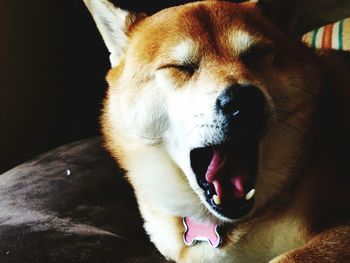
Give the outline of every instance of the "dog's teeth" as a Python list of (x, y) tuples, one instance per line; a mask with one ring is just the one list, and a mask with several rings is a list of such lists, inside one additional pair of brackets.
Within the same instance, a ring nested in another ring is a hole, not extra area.
[(245, 198), (247, 201), (251, 199), (252, 199), (255, 194), (255, 189), (251, 189), (246, 195)]
[(213, 195), (213, 200), (216, 205), (221, 205), (221, 200), (219, 196), (215, 195)]

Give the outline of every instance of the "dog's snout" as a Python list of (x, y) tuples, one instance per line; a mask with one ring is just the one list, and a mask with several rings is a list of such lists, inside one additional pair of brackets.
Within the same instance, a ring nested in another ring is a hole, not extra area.
[(216, 108), (218, 113), (224, 116), (231, 127), (237, 131), (252, 132), (260, 132), (263, 128), (265, 120), (266, 110), (266, 101), (264, 96), (260, 89), (252, 85), (245, 85), (235, 84), (225, 89), (218, 97), (216, 103)]

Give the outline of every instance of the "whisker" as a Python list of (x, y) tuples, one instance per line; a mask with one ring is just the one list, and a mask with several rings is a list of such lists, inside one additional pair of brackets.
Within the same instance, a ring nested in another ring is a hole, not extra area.
[(278, 117), (288, 118), (290, 117), (295, 119), (302, 123), (303, 121), (302, 119), (296, 116), (294, 116), (294, 115), (296, 111), (289, 111), (279, 108), (277, 108), (276, 111)]
[(293, 129), (299, 133), (302, 134), (302, 129), (299, 127), (289, 122), (289, 118), (292, 118), (297, 121), (297, 124), (303, 125), (304, 121), (304, 120), (294, 115), (296, 111), (288, 111), (284, 109), (278, 108), (277, 107), (276, 111), (278, 119), (280, 119), (279, 125), (280, 124), (282, 124), (287, 126)]
[(186, 136), (187, 138), (191, 133), (191, 132), (197, 128), (201, 127), (203, 125), (196, 124), (198, 125), (193, 126), (188, 132)]
[(203, 112), (202, 114), (198, 114), (192, 115), (195, 117), (200, 117), (204, 116)]
[(140, 135), (134, 134), (132, 134), (143, 139), (152, 140), (160, 140), (163, 138), (159, 137), (148, 137)]
[(283, 121), (285, 122), (281, 122), (281, 124), (285, 125), (291, 128), (300, 134), (303, 134), (302, 130), (298, 127), (289, 123), (288, 121)]
[(216, 94), (218, 92), (216, 91), (212, 91), (210, 92), (206, 92), (203, 94), (209, 95)]
[(162, 137), (149, 137), (142, 135), (140, 135), (130, 131), (131, 129), (131, 128), (129, 129), (124, 129), (125, 132), (133, 136), (138, 137), (138, 138), (147, 140), (152, 141), (161, 141), (162, 139)]

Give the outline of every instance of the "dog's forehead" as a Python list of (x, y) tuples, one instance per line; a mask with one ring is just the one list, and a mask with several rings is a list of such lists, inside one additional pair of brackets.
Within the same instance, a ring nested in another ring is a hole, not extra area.
[(138, 46), (137, 49), (147, 49), (146, 54), (155, 54), (151, 51), (158, 52), (164, 50), (169, 54), (180, 59), (192, 59), (200, 49), (204, 47), (206, 51), (219, 50), (229, 47), (238, 53), (243, 52), (253, 44), (258, 41), (264, 39), (264, 32), (261, 21), (262, 17), (253, 4), (239, 4), (217, 1), (204, 1), (171, 8), (162, 11), (148, 18), (146, 22), (142, 26), (141, 35), (138, 39), (142, 40), (142, 46)]

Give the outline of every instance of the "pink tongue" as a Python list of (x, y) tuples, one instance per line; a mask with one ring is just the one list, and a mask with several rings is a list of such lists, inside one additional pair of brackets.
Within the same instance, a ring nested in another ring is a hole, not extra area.
[(213, 156), (211, 161), (209, 165), (205, 176), (206, 180), (210, 183), (213, 183), (214, 180), (220, 170), (224, 165), (226, 160), (225, 156), (224, 156), (217, 151), (214, 150)]
[(244, 190), (243, 182), (244, 178), (243, 176), (238, 176), (236, 177), (230, 179), (230, 180), (234, 187), (235, 188), (234, 195), (237, 198), (243, 198), (245, 193)]
[(222, 197), (222, 183), (217, 179), (216, 179), (211, 183), (213, 183), (215, 190), (215, 191), (218, 197), (219, 196), (221, 199)]
[[(224, 166), (226, 162), (226, 158), (225, 155), (219, 152), (214, 150), (213, 157), (208, 167), (205, 177), (208, 182), (213, 184), (217, 195), (218, 195), (221, 199), (223, 194), (222, 191), (222, 183), (223, 185), (222, 179), (224, 178), (220, 178), (220, 173), (223, 173), (228, 171), (224, 171)], [(233, 177), (229, 180), (231, 183), (233, 188), (233, 192), (230, 197), (240, 198), (244, 197), (244, 174), (237, 174), (239, 175)]]

